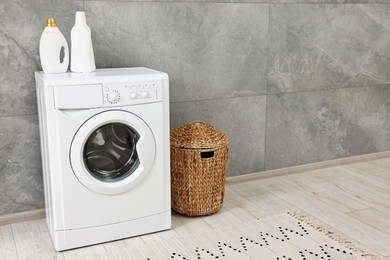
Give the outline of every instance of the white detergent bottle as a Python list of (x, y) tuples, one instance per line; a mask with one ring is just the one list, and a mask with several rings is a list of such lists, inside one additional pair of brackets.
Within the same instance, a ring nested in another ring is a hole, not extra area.
[(91, 35), (91, 31), (86, 22), (85, 12), (78, 11), (76, 13), (75, 24), (71, 31), (71, 70), (74, 72), (92, 72), (96, 69), (94, 56)]
[(65, 38), (58, 28), (56, 22), (54, 18), (48, 18), (46, 21), (46, 26), (41, 36), (40, 40), (39, 49), (41, 64), (42, 68), (45, 73), (62, 73), (67, 71), (69, 63), (69, 51), (67, 42)]

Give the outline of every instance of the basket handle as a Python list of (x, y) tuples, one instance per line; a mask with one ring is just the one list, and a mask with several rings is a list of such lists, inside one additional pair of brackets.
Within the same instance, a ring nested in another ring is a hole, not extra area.
[(200, 157), (203, 159), (212, 158), (214, 157), (214, 151), (212, 150), (210, 151), (205, 151), (200, 153)]

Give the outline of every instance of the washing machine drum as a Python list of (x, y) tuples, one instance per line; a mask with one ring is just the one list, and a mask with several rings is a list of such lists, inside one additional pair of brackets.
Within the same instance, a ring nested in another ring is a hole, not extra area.
[(136, 186), (150, 171), (154, 163), (156, 150), (155, 138), (147, 124), (139, 117), (131, 113), (123, 111), (109, 111), (95, 115), (85, 122), (76, 133), (71, 146), (70, 153), (70, 159), (72, 168), (78, 180), (86, 187), (95, 192), (106, 194), (116, 194), (124, 192)]
[(140, 135), (132, 128), (126, 125), (117, 123), (111, 123), (100, 127), (93, 132), (87, 140), (84, 149), (84, 158), (86, 166), (93, 176), (103, 181), (117, 181), (128, 176), (133, 173), (135, 169), (139, 166), (139, 158), (137, 154), (136, 145)]

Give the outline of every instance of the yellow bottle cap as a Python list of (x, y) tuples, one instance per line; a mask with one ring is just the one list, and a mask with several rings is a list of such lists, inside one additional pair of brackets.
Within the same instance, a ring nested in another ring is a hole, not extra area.
[(57, 27), (57, 26), (56, 22), (54, 18), (48, 18), (46, 21), (46, 27)]

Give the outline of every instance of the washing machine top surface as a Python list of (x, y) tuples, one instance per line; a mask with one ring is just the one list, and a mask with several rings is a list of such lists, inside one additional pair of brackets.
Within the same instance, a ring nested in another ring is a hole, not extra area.
[(41, 71), (36, 73), (36, 78), (43, 81), (44, 85), (49, 86), (55, 85), (80, 84), (99, 83), (118, 81), (130, 80), (134, 81), (141, 80), (157, 80), (168, 79), (168, 75), (166, 73), (142, 67), (135, 67), (131, 68), (120, 68), (102, 69), (98, 69), (93, 72), (87, 73), (78, 73), (70, 72), (52, 74), (48, 74)]

